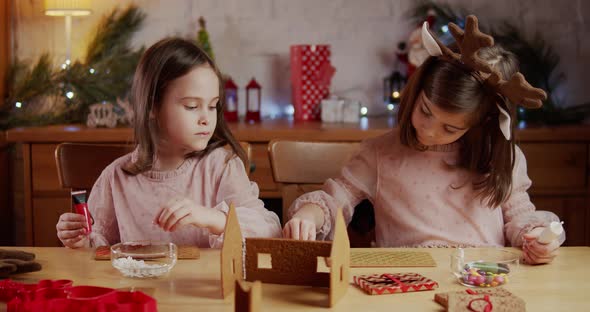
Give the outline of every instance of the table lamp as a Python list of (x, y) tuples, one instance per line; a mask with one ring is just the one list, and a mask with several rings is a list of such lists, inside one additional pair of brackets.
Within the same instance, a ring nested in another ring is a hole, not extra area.
[(86, 16), (91, 14), (90, 5), (90, 0), (44, 0), (45, 8), (45, 15), (52, 16), (65, 16), (66, 51), (66, 64), (69, 64), (71, 60), (71, 39), (72, 17), (75, 16)]

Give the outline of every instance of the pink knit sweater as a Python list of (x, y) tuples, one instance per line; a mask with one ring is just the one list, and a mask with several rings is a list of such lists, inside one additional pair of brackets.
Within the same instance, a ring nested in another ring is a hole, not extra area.
[(174, 197), (181, 196), (189, 197), (198, 204), (227, 213), (230, 202), (235, 205), (243, 237), (281, 237), (281, 226), (276, 214), (267, 210), (258, 196), (259, 192), (257, 185), (248, 179), (242, 161), (237, 157), (230, 158), (230, 152), (221, 147), (202, 158), (188, 158), (178, 169), (171, 171), (150, 171), (134, 176), (127, 174), (122, 170), (122, 166), (133, 157), (133, 153), (121, 157), (108, 166), (102, 173), (94, 185), (89, 198), (88, 205), (95, 222), (90, 238), (92, 246), (113, 244), (119, 242), (143, 240), (151, 240), (175, 243), (179, 245), (220, 248), (224, 237), (209, 233), (207, 229), (189, 226), (180, 228), (174, 232), (166, 232), (152, 223), (162, 206)]
[(559, 220), (552, 212), (536, 211), (526, 191), (532, 184), (526, 173), (526, 161), (521, 150), (517, 148), (512, 191), (506, 202), (499, 207), (488, 207), (481, 201), (471, 183), (476, 176), (464, 169), (449, 168), (448, 164), (457, 163), (459, 143), (443, 146), (435, 146), (426, 151), (418, 151), (401, 144), (398, 131), (394, 130), (384, 135), (364, 141), (358, 154), (343, 168), (339, 177), (326, 180), (322, 190), (301, 195), (291, 206), (289, 212), (290, 217), (306, 203), (314, 203), (323, 208), (325, 221), (318, 233), (318, 239), (331, 239), (336, 209), (342, 207), (345, 220), (350, 223), (354, 208), (362, 199), (369, 199), (374, 206), (376, 223), (376, 245), (381, 247), (488, 246), (522, 246), (522, 235), (535, 227), (547, 225), (551, 221)]

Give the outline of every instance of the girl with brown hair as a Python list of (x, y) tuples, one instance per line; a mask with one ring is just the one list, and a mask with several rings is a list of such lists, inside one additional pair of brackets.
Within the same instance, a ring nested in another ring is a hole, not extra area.
[[(134, 129), (136, 148), (133, 152), (116, 160), (104, 170), (94, 185), (87, 204), (95, 222), (91, 233), (85, 228), (85, 216), (69, 213), (63, 214), (57, 224), (58, 236), (64, 245), (72, 248), (113, 244), (119, 242), (143, 240), (152, 240), (204, 247), (221, 247), (229, 203), (235, 204), (242, 232), (246, 236), (277, 237), (282, 233), (277, 215), (267, 210), (260, 199), (257, 185), (249, 180), (244, 167), (245, 153), (224, 122), (223, 109), (224, 98), (221, 74), (212, 60), (204, 51), (189, 41), (172, 38), (158, 41), (144, 53), (137, 67), (131, 90), (134, 113)], [(227, 144), (232, 150), (224, 149)]]
[(284, 236), (299, 239), (329, 239), (332, 235), (335, 211), (342, 207), (346, 221), (350, 222), (355, 207), (362, 199), (369, 199), (374, 206), (376, 225), (376, 245), (380, 247), (491, 246), (509, 245), (523, 248), (525, 260), (530, 263), (543, 263), (552, 261), (556, 250), (565, 239), (564, 235), (545, 245), (536, 240), (543, 229), (559, 218), (551, 212), (536, 211), (527, 194), (531, 182), (526, 173), (526, 161), (522, 152), (514, 143), (513, 134), (516, 105), (534, 108), (541, 106), (545, 94), (542, 90), (531, 87), (518, 71), (515, 55), (493, 44), (493, 38), (478, 31), (476, 18), (472, 16), (467, 19), (465, 32), (453, 24), (449, 25), (460, 51), (456, 53), (436, 40), (424, 26), (422, 39), (431, 56), (414, 73), (402, 94), (397, 128), (382, 136), (364, 141), (359, 151), (342, 170), (341, 176), (326, 181), (322, 190), (302, 195), (294, 202), (289, 211), (291, 218), (282, 231)]

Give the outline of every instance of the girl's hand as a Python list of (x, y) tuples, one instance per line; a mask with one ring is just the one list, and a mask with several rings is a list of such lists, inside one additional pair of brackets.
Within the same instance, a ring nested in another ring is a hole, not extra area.
[(283, 237), (300, 240), (316, 240), (316, 232), (319, 231), (320, 227), (324, 222), (324, 214), (321, 207), (313, 203), (309, 203), (302, 206), (295, 214), (285, 225), (283, 229)]
[(155, 218), (154, 223), (160, 226), (163, 230), (172, 232), (182, 226), (191, 225), (204, 228), (208, 228), (213, 234), (220, 234), (224, 229), (226, 217), (223, 212), (198, 205), (195, 202), (188, 198), (175, 198), (165, 204)]
[(88, 231), (85, 226), (87, 225), (85, 216), (80, 214), (74, 213), (63, 213), (60, 217), (56, 227), (58, 237), (64, 246), (71, 248), (76, 248), (89, 247), (90, 245), (88, 236)]
[(542, 244), (537, 241), (537, 239), (545, 227), (537, 227), (532, 230), (524, 235), (523, 252), (525, 262), (529, 264), (536, 264), (549, 263), (556, 257), (559, 246), (558, 240), (554, 240), (548, 244)]
[(288, 221), (285, 225), (283, 229), (283, 238), (289, 238), (299, 240), (312, 240), (312, 241), (316, 239), (316, 226), (314, 222), (303, 218), (295, 217)]

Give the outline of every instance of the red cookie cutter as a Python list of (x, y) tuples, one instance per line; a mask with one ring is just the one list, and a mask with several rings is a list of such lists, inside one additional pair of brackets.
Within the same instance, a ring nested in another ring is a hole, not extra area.
[(112, 311), (131, 312), (148, 312), (157, 311), (156, 300), (140, 291), (117, 291), (111, 288), (92, 286), (72, 286), (73, 282), (69, 280), (42, 280), (35, 284), (25, 284), (9, 280), (2, 280), (0, 284), (0, 301), (8, 302), (7, 307), (7, 312), (52, 311), (108, 312)]

